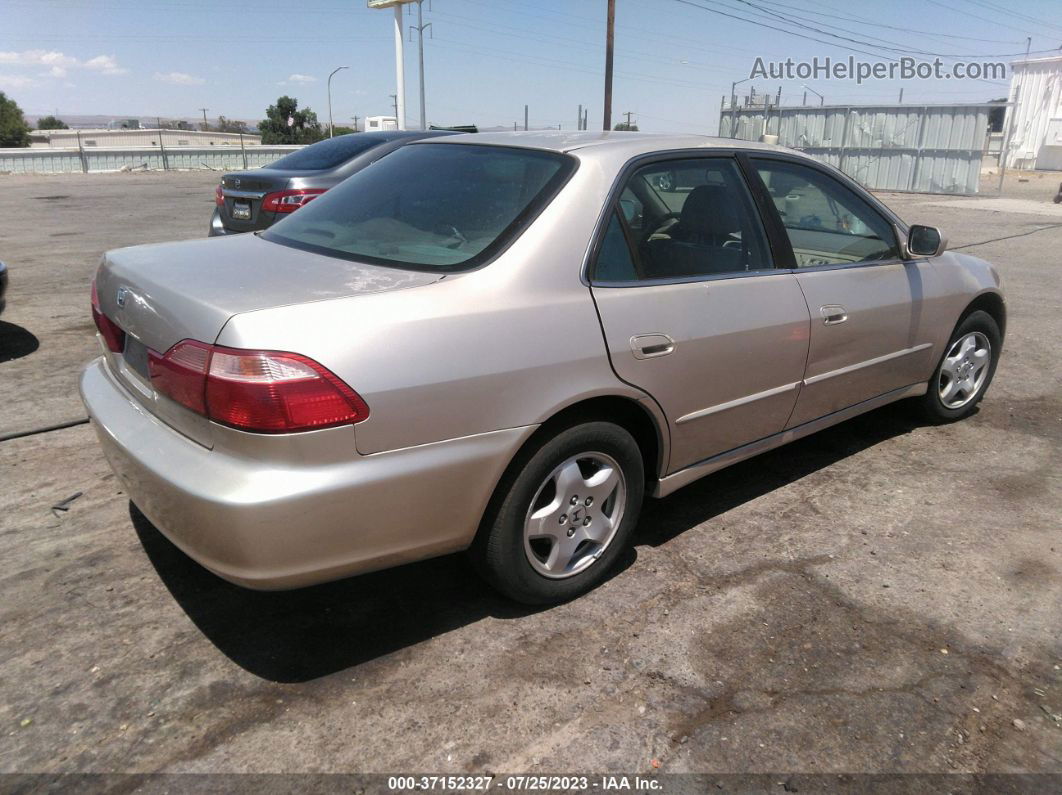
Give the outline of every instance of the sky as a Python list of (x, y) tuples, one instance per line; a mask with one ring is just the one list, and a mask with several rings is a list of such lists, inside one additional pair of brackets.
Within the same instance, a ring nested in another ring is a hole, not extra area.
[[(173, 0), (0, 0), (0, 88), (29, 114), (103, 114), (134, 117), (196, 117), (207, 107), (207, 116), (257, 120), (280, 95), (290, 95), (328, 121), (327, 76), (337, 66), (349, 66), (332, 79), (332, 101), (335, 124), (350, 124), (354, 115), (389, 115), (395, 86), (393, 11), (367, 8), (365, 0)], [(617, 0), (613, 123), (630, 117), (643, 131), (716, 132), (721, 98), (740, 80), (736, 93), (781, 91), (783, 104), (818, 103), (817, 91), (830, 103), (894, 102), (903, 87), (905, 103), (977, 102), (1006, 96), (1010, 72), (1003, 79), (856, 80), (748, 78), (756, 62), (853, 57), (870, 62), (904, 57), (1010, 63), (1025, 54), (1027, 35), (1035, 58), (1062, 53), (1062, 21), (1052, 0)], [(589, 107), (589, 129), (602, 128), (606, 0), (424, 0), (427, 115), (429, 124), (522, 125), (526, 103), (531, 127), (575, 128), (578, 105)], [(406, 112), (410, 128), (419, 125), (417, 47), (408, 40), (416, 6), (405, 18)]]

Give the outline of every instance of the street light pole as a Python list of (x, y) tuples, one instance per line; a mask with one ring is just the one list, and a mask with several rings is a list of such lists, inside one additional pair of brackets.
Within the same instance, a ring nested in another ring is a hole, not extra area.
[(731, 111), (731, 123), (730, 138), (736, 138), (736, 106), (737, 102), (736, 91), (736, 86), (752, 79), (751, 77), (732, 82), (730, 95)]
[(340, 66), (332, 71), (329, 75), (327, 82), (328, 103), (329, 115), (329, 138), (333, 137), (334, 133), (333, 117), (332, 112), (331, 89), (331, 82), (332, 78), (338, 71), (350, 68), (347, 66)]
[(820, 98), (820, 107), (824, 105), (824, 96), (818, 92), (806, 85), (801, 86), (806, 89)]

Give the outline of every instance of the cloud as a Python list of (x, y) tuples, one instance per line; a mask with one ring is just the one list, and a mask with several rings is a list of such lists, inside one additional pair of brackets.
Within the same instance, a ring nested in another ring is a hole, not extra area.
[(176, 85), (200, 85), (206, 83), (205, 79), (185, 73), (173, 71), (174, 72), (163, 73), (155, 72), (153, 76), (155, 80)]
[(117, 75), (126, 74), (128, 70), (119, 66), (115, 57), (111, 55), (100, 55), (83, 62), (76, 58), (57, 51), (35, 49), (18, 52), (12, 51), (0, 51), (0, 64), (5, 64), (24, 67), (33, 66), (45, 66), (49, 69), (40, 76), (60, 78), (66, 77), (69, 69), (82, 68), (108, 75)]
[(287, 78), (288, 82), (303, 84), (316, 82), (317, 78), (313, 76), (295, 73), (291, 75)]
[(117, 62), (114, 56), (106, 55), (99, 55), (87, 61), (82, 65), (86, 68), (102, 72), (104, 74), (113, 75), (124, 74), (129, 71), (118, 66)]
[(28, 77), (17, 75), (10, 75), (0, 74), (0, 89), (14, 90), (28, 87), (36, 85), (37, 81)]
[(24, 66), (36, 65), (55, 66), (74, 66), (78, 64), (77, 59), (57, 51), (33, 50), (27, 50), (22, 52), (0, 51), (0, 63)]

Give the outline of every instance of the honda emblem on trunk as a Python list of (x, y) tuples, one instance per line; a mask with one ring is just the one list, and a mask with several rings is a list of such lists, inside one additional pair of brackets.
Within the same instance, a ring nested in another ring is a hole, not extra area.
[(119, 307), (124, 307), (126, 303), (127, 296), (129, 292), (128, 288), (124, 287), (119, 287), (116, 294), (116, 302)]
[(237, 189), (240, 187), (241, 182), (239, 178), (235, 178), (233, 181), (233, 187)]

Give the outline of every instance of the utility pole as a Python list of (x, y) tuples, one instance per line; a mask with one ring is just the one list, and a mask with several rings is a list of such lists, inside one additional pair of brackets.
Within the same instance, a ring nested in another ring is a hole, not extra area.
[(577, 118), (577, 130), (582, 130), (583, 108), (580, 103), (578, 107)]
[(612, 97), (615, 17), (615, 0), (607, 0), (606, 48), (605, 81), (604, 92), (603, 122), (603, 130), (608, 131), (611, 127)]
[[(398, 95), (394, 94), (389, 95), (392, 99), (396, 120), (398, 119), (399, 106), (398, 99)], [(403, 128), (400, 122), (399, 122), (398, 130)]]
[(631, 117), (633, 113), (628, 111), (622, 114), (622, 115), (626, 116), (626, 130), (630, 131), (631, 125)]
[(358, 122), (360, 117), (357, 115), (355, 115), (351, 118), (353, 118), (353, 129), (355, 133), (359, 131), (358, 126)]
[(200, 108), (203, 114), (203, 129), (205, 132), (208, 128), (208, 123), (206, 114), (209, 108)]
[(420, 127), (423, 131), (427, 129), (425, 102), (425, 74), (424, 65), (423, 34), (426, 29), (431, 28), (431, 23), (424, 24), (422, 18), (422, 8), (423, 0), (416, 0), (417, 6), (417, 26), (410, 26), (410, 39), (412, 42), (412, 30), (418, 31), (418, 54), (419, 60), (420, 98)]
[(583, 131), (588, 130), (588, 107), (583, 112), (583, 123), (582, 127)]
[(529, 127), (528, 126), (528, 106), (529, 105), (525, 104), (524, 111), (524, 128), (523, 126), (524, 131), (528, 131)]

